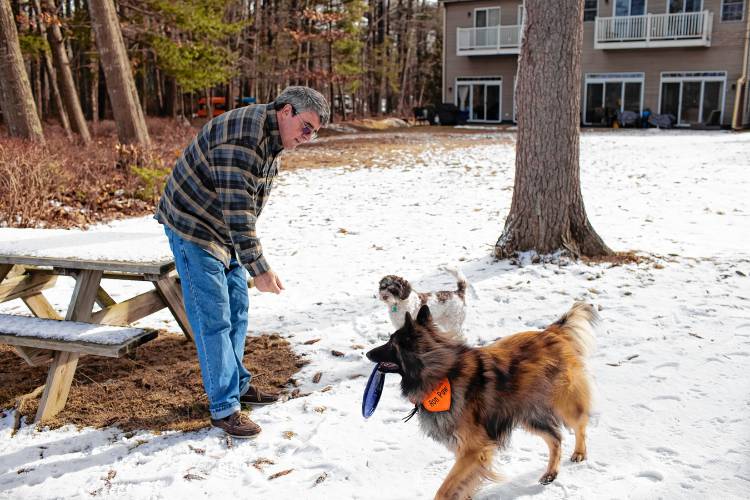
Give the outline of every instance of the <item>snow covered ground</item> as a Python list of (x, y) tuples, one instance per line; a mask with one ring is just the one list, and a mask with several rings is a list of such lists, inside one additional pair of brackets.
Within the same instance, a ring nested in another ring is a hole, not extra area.
[[(581, 172), (584, 199), (591, 222), (613, 250), (637, 250), (655, 258), (643, 265), (515, 265), (489, 257), (511, 203), (515, 149), (507, 144), (448, 150), (439, 148), (419, 157), (406, 156), (387, 168), (305, 170), (282, 173), (258, 228), (268, 257), (287, 288), (281, 296), (251, 293), (251, 334), (279, 332), (312, 362), (300, 372), (301, 390), (311, 395), (252, 412), (264, 431), (254, 440), (229, 445), (220, 431), (209, 429), (193, 433), (125, 434), (113, 428), (100, 430), (67, 428), (39, 432), (29, 424), (11, 438), (12, 413), (0, 418), (0, 498), (255, 498), (396, 499), (431, 498), (453, 463), (451, 454), (419, 433), (416, 420), (401, 422), (411, 405), (399, 395), (397, 375), (388, 375), (380, 405), (368, 421), (360, 413), (362, 391), (372, 367), (363, 354), (392, 333), (385, 309), (375, 297), (378, 281), (384, 274), (400, 274), (424, 291), (452, 287), (451, 277), (438, 267), (459, 264), (480, 295), (469, 303), (465, 330), (470, 342), (483, 342), (521, 330), (546, 326), (581, 298), (599, 306), (603, 322), (598, 335), (598, 349), (589, 362), (596, 386), (595, 409), (588, 433), (589, 460), (576, 465), (567, 461), (573, 446), (572, 434), (564, 433), (563, 464), (556, 482), (544, 487), (536, 482), (546, 466), (547, 448), (542, 440), (518, 430), (495, 462), (507, 481), (485, 485), (475, 498), (599, 498), (747, 498), (750, 480), (750, 149), (750, 133), (654, 131), (587, 132), (582, 135)], [(151, 219), (136, 219), (90, 231), (161, 232)], [(48, 296), (57, 308), (63, 308), (73, 282), (65, 279)], [(141, 324), (178, 331), (168, 315), (156, 314)], [(131, 295), (138, 283), (108, 283), (114, 297)], [(0, 312), (25, 312), (22, 302), (0, 304)], [(0, 230), (0, 241), (16, 238), (11, 230)]]

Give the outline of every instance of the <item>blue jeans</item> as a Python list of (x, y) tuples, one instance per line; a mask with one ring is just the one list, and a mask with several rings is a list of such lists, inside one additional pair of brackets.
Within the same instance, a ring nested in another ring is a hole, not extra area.
[(213, 419), (221, 419), (241, 409), (239, 399), (249, 388), (251, 376), (242, 363), (248, 323), (248, 312), (249, 302), (246, 269), (235, 259), (231, 260), (229, 269), (225, 268), (223, 263), (199, 246), (182, 238), (168, 227), (164, 225), (180, 279), (187, 316), (194, 335), (203, 384), (209, 400), (209, 410)]

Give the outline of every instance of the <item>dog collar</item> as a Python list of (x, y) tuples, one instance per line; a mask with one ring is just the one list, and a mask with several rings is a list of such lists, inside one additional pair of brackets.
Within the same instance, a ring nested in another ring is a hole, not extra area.
[(391, 308), (391, 312), (395, 313), (396, 311), (397, 313), (398, 309), (397, 305), (393, 304)]
[(447, 378), (442, 380), (432, 392), (422, 400), (422, 406), (427, 410), (431, 412), (441, 412), (449, 410), (451, 405), (451, 388), (449, 380)]

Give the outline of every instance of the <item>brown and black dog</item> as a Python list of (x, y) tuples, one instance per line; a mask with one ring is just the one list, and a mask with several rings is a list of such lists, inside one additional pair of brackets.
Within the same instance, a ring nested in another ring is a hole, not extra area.
[(590, 408), (590, 388), (584, 362), (594, 343), (594, 329), (599, 317), (589, 304), (577, 303), (558, 320), (541, 332), (521, 332), (501, 339), (485, 347), (472, 348), (454, 336), (435, 327), (428, 306), (422, 306), (415, 321), (407, 312), (404, 326), (392, 334), (388, 342), (368, 352), (366, 357), (380, 364), (381, 371), (396, 372), (402, 375), (402, 394), (415, 404), (422, 430), (432, 438), (444, 444), (456, 454), (456, 462), (436, 494), (436, 499), (464, 499), (470, 497), (483, 479), (498, 479), (491, 469), (495, 449), (505, 446), (514, 428), (519, 426), (542, 437), (549, 447), (549, 462), (540, 482), (547, 485), (558, 475), (561, 453), (561, 424), (575, 431), (575, 448), (570, 460), (578, 462), (586, 458), (586, 430)]

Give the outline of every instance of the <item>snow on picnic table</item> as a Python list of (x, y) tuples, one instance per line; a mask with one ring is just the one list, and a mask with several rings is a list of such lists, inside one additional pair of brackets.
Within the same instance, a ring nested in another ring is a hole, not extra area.
[[(103, 430), (66, 428), (39, 432), (29, 424), (11, 438), (12, 413), (0, 419), (0, 498), (192, 498), (196, 497), (368, 499), (431, 498), (454, 462), (449, 452), (420, 433), (415, 420), (401, 422), (411, 405), (399, 395), (398, 375), (388, 375), (380, 405), (368, 421), (360, 416), (361, 394), (372, 366), (363, 355), (391, 334), (387, 313), (375, 296), (378, 280), (385, 274), (401, 274), (422, 291), (454, 286), (440, 265), (459, 264), (480, 295), (469, 303), (465, 330), (470, 342), (481, 343), (521, 330), (545, 327), (581, 298), (599, 306), (603, 322), (589, 367), (595, 381), (595, 408), (588, 431), (589, 460), (576, 465), (566, 461), (573, 448), (572, 434), (564, 431), (563, 462), (557, 481), (545, 487), (536, 482), (546, 466), (547, 448), (542, 440), (519, 430), (495, 462), (506, 482), (485, 485), (474, 498), (634, 498), (746, 498), (750, 480), (750, 167), (750, 133), (653, 131), (584, 132), (581, 150), (581, 177), (586, 208), (593, 226), (613, 249), (642, 251), (655, 257), (650, 263), (623, 265), (515, 265), (489, 257), (512, 200), (514, 149), (510, 142), (456, 149), (437, 148), (416, 158), (408, 156), (387, 168), (297, 170), (282, 173), (259, 225), (265, 252), (287, 288), (281, 296), (251, 293), (251, 334), (279, 332), (312, 362), (297, 375), (306, 396), (252, 411), (263, 431), (256, 439), (228, 446), (220, 431), (209, 429), (193, 433), (125, 434), (112, 427)], [(93, 228), (89, 231), (162, 231), (152, 219), (144, 218)], [(166, 312), (160, 312), (135, 325), (179, 330)], [(66, 277), (48, 296), (62, 310), (73, 281)], [(106, 284), (115, 299), (148, 284), (115, 282)], [(0, 304), (1, 312), (25, 313), (22, 302)], [(0, 230), (0, 240), (16, 235), (10, 230)]]
[[(154, 231), (154, 225), (141, 220), (140, 223), (118, 224), (111, 226), (100, 226), (88, 231), (55, 229), (35, 230), (6, 228), (2, 230), (0, 241), (0, 255), (33, 257), (55, 259), (75, 258), (82, 261), (111, 261), (141, 263), (163, 262), (174, 260), (167, 240), (162, 231)], [(149, 230), (145, 232), (141, 230), (145, 225)]]
[[(143, 333), (142, 329), (127, 327), (104, 325), (93, 325), (89, 323), (70, 321), (61, 321), (31, 317), (23, 317), (15, 315), (2, 315), (0, 319), (0, 333), (22, 337), (33, 337), (43, 339), (84, 342), (88, 342), (96, 344), (111, 345), (123, 343)], [(54, 327), (50, 327), (50, 322), (55, 322)]]

